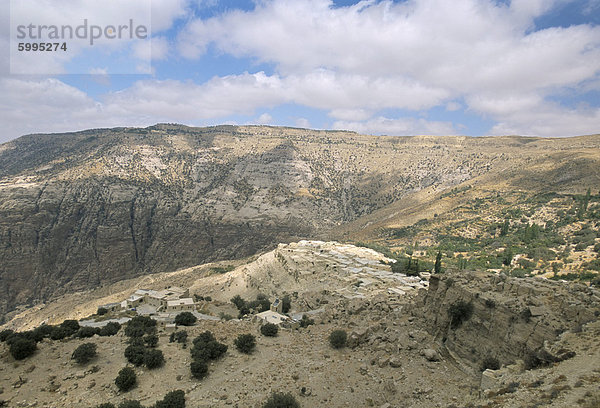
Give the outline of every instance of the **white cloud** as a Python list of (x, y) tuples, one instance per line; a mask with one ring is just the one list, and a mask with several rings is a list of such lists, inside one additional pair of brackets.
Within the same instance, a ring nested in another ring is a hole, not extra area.
[(295, 125), (298, 127), (307, 129), (312, 128), (312, 126), (310, 122), (307, 118), (298, 118), (297, 120), (296, 118)]
[(408, 118), (392, 119), (384, 117), (378, 117), (367, 121), (358, 122), (346, 121), (338, 121), (333, 124), (333, 129), (346, 130), (352, 130), (360, 133), (394, 135), (402, 136), (411, 135), (453, 135), (457, 134), (452, 123), (448, 122), (430, 121), (423, 119)]
[[(464, 99), (470, 109), (493, 119), (504, 119), (510, 110), (532, 108), (564, 88), (577, 89), (597, 81), (600, 76), (600, 26), (585, 25), (535, 30), (534, 19), (569, 0), (512, 0), (510, 4), (489, 0), (413, 0), (397, 3), (389, 1), (366, 1), (351, 7), (334, 7), (331, 0), (263, 0), (251, 11), (236, 10), (205, 20), (191, 20), (177, 39), (179, 53), (188, 58), (197, 58), (205, 54), (211, 45), (219, 52), (274, 64), (283, 89), (292, 91), (291, 99), (298, 103), (327, 110), (332, 117), (343, 120), (365, 121), (371, 112), (386, 108), (421, 110), (444, 105), (451, 111), (462, 107), (449, 102), (455, 99)], [(559, 108), (557, 113), (570, 114), (567, 108)]]
[(262, 113), (254, 122), (257, 124), (265, 125), (272, 124), (273, 122), (273, 118), (270, 114), (266, 113)]

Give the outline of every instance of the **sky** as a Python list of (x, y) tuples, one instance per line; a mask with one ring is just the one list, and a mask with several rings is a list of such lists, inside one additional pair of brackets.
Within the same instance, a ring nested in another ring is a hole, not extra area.
[[(201, 126), (224, 124), (261, 124), (319, 129), (340, 129), (380, 135), (463, 135), (472, 136), (517, 135), (555, 137), (600, 133), (600, 0), (371, 0), (367, 1), (331, 0), (0, 0), (0, 86), (0, 143), (26, 134), (73, 131), (98, 127), (147, 126), (164, 122)], [(100, 39), (90, 47), (85, 40), (68, 40), (69, 52), (18, 52), (19, 41), (36, 42), (30, 38), (16, 40), (16, 25), (26, 21), (38, 24), (79, 24), (82, 16), (105, 28), (119, 17), (147, 23), (147, 37), (118, 40)]]

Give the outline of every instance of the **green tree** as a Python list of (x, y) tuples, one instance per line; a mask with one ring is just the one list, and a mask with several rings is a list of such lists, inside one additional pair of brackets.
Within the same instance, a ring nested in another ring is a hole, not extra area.
[(191, 326), (195, 324), (197, 320), (196, 316), (190, 312), (180, 312), (175, 318), (175, 322), (177, 325), (186, 326)]
[(192, 362), (190, 367), (192, 376), (197, 379), (203, 379), (208, 373), (208, 367), (207, 363), (203, 360), (200, 359), (192, 361)]
[(501, 227), (500, 236), (505, 236), (507, 235), (509, 231), (510, 223), (508, 219), (506, 219)]
[(72, 359), (73, 359), (79, 364), (86, 364), (94, 358), (96, 357), (97, 353), (97, 348), (96, 344), (92, 343), (84, 343), (77, 347), (74, 351), (72, 355)]
[(119, 404), (118, 408), (143, 408), (143, 406), (140, 401), (136, 400), (125, 400)]
[(163, 366), (165, 362), (164, 356), (161, 350), (153, 349), (146, 351), (144, 355), (144, 363), (148, 369), (153, 369), (158, 368)]
[(278, 332), (278, 326), (272, 323), (267, 323), (263, 325), (262, 325), (260, 329), (261, 333), (265, 336), (272, 337), (277, 336)]
[(137, 377), (135, 371), (129, 367), (125, 367), (119, 371), (118, 375), (115, 380), (115, 384), (116, 384), (120, 391), (125, 392), (130, 390), (134, 388), (137, 383)]
[(441, 251), (437, 251), (439, 252), (437, 253), (434, 267), (434, 271), (437, 275), (438, 274), (442, 272), (442, 266), (441, 261), (442, 255)]
[(182, 390), (176, 390), (170, 392), (166, 394), (162, 401), (158, 401), (155, 405), (155, 408), (185, 408), (185, 392)]
[(27, 338), (17, 337), (10, 345), (9, 351), (13, 358), (17, 360), (21, 360), (26, 358), (34, 354), (37, 348), (36, 341)]
[(291, 300), (289, 296), (290, 295), (285, 295), (282, 299), (282, 311), (284, 314), (289, 312), (289, 311), (291, 308)]
[(235, 339), (234, 344), (239, 351), (246, 354), (250, 354), (255, 348), (256, 344), (256, 337), (251, 334), (241, 334)]
[(512, 249), (511, 247), (508, 247), (504, 250), (502, 262), (505, 266), (510, 266), (513, 258), (513, 254)]
[(144, 364), (144, 359), (146, 350), (143, 346), (136, 344), (131, 344), (127, 346), (124, 352), (124, 355), (128, 362), (136, 366), (140, 366)]

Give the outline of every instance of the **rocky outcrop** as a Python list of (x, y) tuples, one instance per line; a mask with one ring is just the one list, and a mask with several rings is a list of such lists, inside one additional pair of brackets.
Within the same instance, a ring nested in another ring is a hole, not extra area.
[(582, 325), (599, 319), (600, 313), (600, 291), (580, 284), (568, 284), (535, 278), (520, 279), (482, 273), (431, 275), (429, 289), (420, 293), (413, 314), (423, 319), (424, 325), (449, 356), (475, 370), (481, 369), (485, 361), (496, 360), (501, 364), (510, 364), (522, 358), (532, 364), (544, 364), (571, 357), (568, 350), (550, 352), (548, 346), (563, 332), (581, 330)]

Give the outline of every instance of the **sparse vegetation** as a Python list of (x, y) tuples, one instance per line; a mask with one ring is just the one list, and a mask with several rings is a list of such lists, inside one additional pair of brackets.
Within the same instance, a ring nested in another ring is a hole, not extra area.
[(197, 319), (191, 312), (180, 312), (175, 318), (175, 324), (183, 326), (192, 326), (196, 323)]
[(250, 334), (241, 334), (235, 339), (234, 344), (238, 351), (246, 354), (250, 354), (254, 350), (256, 346), (256, 339), (254, 335)]
[(314, 320), (309, 318), (307, 314), (303, 314), (299, 324), (301, 328), (305, 328), (309, 326), (314, 324)]
[(75, 349), (72, 355), (72, 359), (76, 361), (79, 364), (86, 364), (94, 358), (96, 357), (97, 353), (97, 348), (96, 344), (92, 343), (84, 343)]
[(336, 349), (338, 349), (342, 348), (346, 346), (347, 339), (347, 335), (346, 331), (338, 329), (331, 332), (329, 336), (329, 342), (332, 347)]
[(26, 358), (34, 354), (37, 349), (36, 342), (33, 340), (16, 336), (12, 337), (16, 337), (11, 343), (9, 348), (10, 352), (14, 359), (21, 360)]
[(144, 354), (144, 365), (149, 369), (153, 369), (158, 368), (163, 366), (165, 362), (164, 356), (161, 350), (153, 349), (147, 350)]
[(278, 326), (272, 323), (267, 323), (263, 325), (262, 325), (260, 329), (261, 333), (265, 336), (272, 337), (277, 336), (278, 330)]
[(471, 302), (467, 302), (460, 300), (450, 305), (448, 310), (448, 314), (450, 318), (450, 324), (451, 328), (455, 329), (461, 326), (465, 321), (469, 320), (473, 312), (473, 305)]
[(132, 389), (136, 386), (137, 382), (137, 377), (135, 371), (129, 367), (125, 367), (119, 371), (118, 375), (115, 380), (115, 383), (120, 391), (124, 392), (128, 391)]
[(300, 405), (296, 399), (292, 394), (288, 393), (273, 392), (267, 401), (263, 404), (262, 408), (300, 408)]

